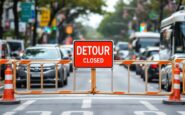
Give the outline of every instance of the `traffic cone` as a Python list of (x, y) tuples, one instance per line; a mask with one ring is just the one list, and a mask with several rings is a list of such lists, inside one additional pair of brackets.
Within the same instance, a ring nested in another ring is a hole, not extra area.
[(170, 95), (168, 100), (163, 100), (164, 105), (165, 104), (176, 105), (185, 105), (185, 101), (182, 101), (181, 98), (180, 83), (180, 70), (179, 65), (177, 65), (175, 66), (174, 75), (173, 83), (174, 83), (172, 90), (172, 94)]
[(10, 65), (7, 65), (7, 67), (5, 71), (5, 76), (4, 87), (4, 91), (2, 101), (1, 99), (0, 104), (4, 104), (8, 105), (13, 104), (18, 104), (21, 102), (17, 100), (16, 101), (14, 95), (13, 82), (12, 71)]

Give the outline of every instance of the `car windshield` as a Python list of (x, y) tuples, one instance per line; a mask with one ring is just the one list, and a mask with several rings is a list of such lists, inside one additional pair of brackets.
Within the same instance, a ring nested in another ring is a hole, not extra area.
[(175, 48), (175, 53), (185, 53), (185, 22), (179, 22), (177, 23), (176, 23), (175, 27), (176, 31), (175, 36), (175, 45), (174, 48), (175, 46), (174, 50)]
[(122, 50), (128, 50), (128, 44), (119, 44), (119, 49)]
[(19, 51), (23, 48), (21, 48), (21, 43), (15, 42), (8, 42), (8, 43), (10, 47), (11, 51)]
[(25, 59), (35, 59), (39, 60), (40, 59), (44, 59), (55, 60), (60, 59), (60, 56), (58, 51), (54, 48), (36, 48), (32, 49), (27, 49), (25, 53), (22, 58)]
[(159, 38), (140, 38), (139, 41), (140, 46), (141, 44), (141, 48), (145, 48), (149, 46), (159, 46)]
[(62, 52), (64, 57), (68, 57), (69, 55), (67, 50), (65, 49), (61, 49)]

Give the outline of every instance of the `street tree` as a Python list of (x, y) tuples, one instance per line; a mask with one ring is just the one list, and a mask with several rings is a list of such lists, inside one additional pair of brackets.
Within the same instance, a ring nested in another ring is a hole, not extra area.
[(102, 14), (103, 12), (103, 11), (102, 7), (105, 6), (105, 1), (103, 0), (69, 0), (40, 0), (39, 3), (40, 6), (44, 6), (49, 4), (51, 9), (51, 16), (50, 20), (48, 24), (48, 26), (52, 26), (51, 25), (52, 20), (56, 17), (57, 14), (61, 13), (63, 14), (65, 18), (63, 18), (61, 22), (58, 24), (59, 36), (58, 41), (59, 39), (59, 43), (62, 43), (67, 35), (65, 32), (65, 25), (72, 23), (81, 15), (86, 15), (90, 13), (95, 13)]
[(5, 0), (1, 0), (0, 3), (0, 39), (3, 39), (3, 31), (2, 22), (3, 8)]

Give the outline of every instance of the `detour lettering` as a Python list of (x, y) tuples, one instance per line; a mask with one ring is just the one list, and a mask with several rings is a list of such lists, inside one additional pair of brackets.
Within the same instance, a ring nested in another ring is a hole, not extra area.
[(111, 41), (75, 41), (74, 44), (74, 66), (78, 68), (111, 68), (113, 64), (113, 42)]

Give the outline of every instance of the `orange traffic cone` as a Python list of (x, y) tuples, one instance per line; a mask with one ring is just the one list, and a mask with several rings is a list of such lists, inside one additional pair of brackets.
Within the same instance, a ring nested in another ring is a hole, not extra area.
[(180, 83), (180, 70), (179, 65), (176, 65), (174, 72), (174, 77), (173, 82), (174, 84), (172, 90), (172, 94), (170, 95), (168, 100), (163, 100), (164, 105), (165, 104), (178, 105), (184, 105), (185, 103), (185, 101), (182, 101), (181, 98)]
[(5, 71), (5, 76), (4, 89), (3, 98), (0, 102), (0, 104), (19, 104), (20, 102), (21, 101), (15, 100), (14, 94), (13, 83), (12, 71), (9, 64), (8, 66), (7, 64), (7, 67)]

